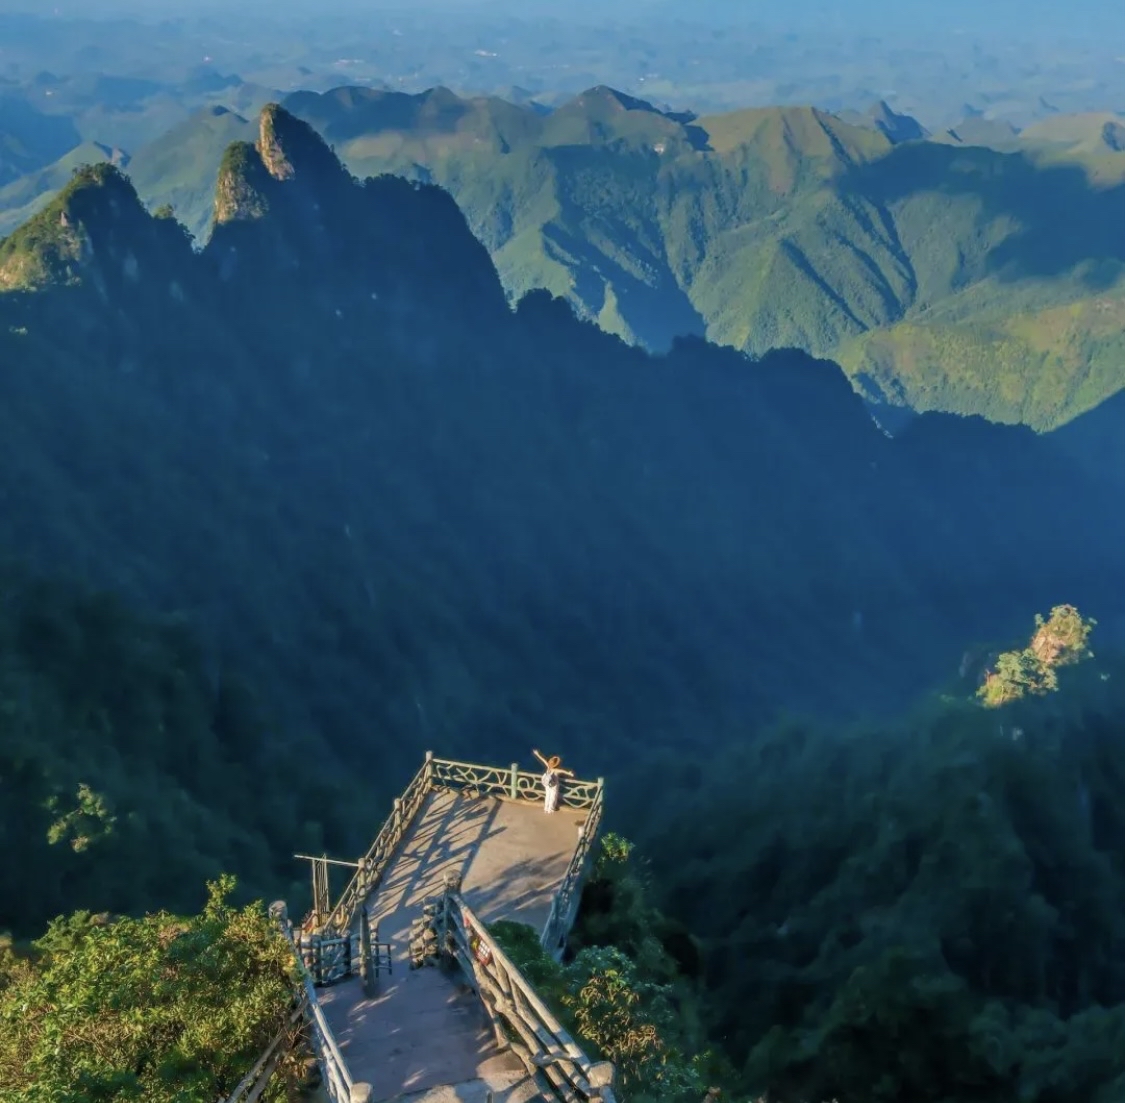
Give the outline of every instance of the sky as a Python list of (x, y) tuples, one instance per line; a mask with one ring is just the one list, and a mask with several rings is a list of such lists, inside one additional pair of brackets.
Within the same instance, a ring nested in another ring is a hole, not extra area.
[[(694, 21), (721, 25), (733, 22), (760, 22), (776, 27), (790, 25), (796, 30), (842, 24), (862, 33), (896, 32), (934, 28), (990, 35), (1007, 31), (1023, 39), (1061, 32), (1119, 42), (1125, 56), (1125, 0), (594, 0), (468, 0), (240, 0), (235, 9), (244, 14), (254, 11), (270, 12), (275, 18), (314, 20), (327, 15), (363, 14), (397, 10), (453, 9), (464, 15), (558, 17), (561, 11), (573, 18), (592, 18), (639, 22), (659, 16), (689, 16)], [(0, 12), (29, 11), (46, 14), (54, 8), (67, 15), (103, 16), (127, 13), (159, 18), (231, 10), (230, 0), (0, 0)]]

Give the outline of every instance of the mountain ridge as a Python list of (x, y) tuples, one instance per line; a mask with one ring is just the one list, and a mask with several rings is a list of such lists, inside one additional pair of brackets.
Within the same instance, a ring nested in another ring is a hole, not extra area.
[[(358, 177), (389, 172), (449, 189), (492, 256), (511, 300), (538, 286), (568, 298), (582, 315), (620, 337), (662, 349), (679, 334), (699, 333), (751, 352), (789, 345), (836, 358), (869, 402), (983, 415), (1049, 430), (1098, 404), (1119, 388), (1116, 320), (1125, 317), (1125, 242), (1106, 232), (1125, 207), (1125, 155), (1096, 144), (1112, 117), (1056, 118), (995, 145), (966, 145), (956, 136), (919, 137), (904, 117), (880, 103), (857, 125), (810, 107), (758, 108), (705, 117), (676, 114), (601, 85), (547, 113), (488, 97), (462, 98), (442, 87), (418, 94), (343, 87), (326, 93), (299, 92), (285, 102), (333, 145)], [(151, 155), (139, 151), (128, 165), (151, 204), (171, 204), (197, 236), (211, 224), (220, 147), (259, 128), (238, 115), (213, 108), (201, 112)], [(1078, 218), (1081, 232), (1068, 245), (1056, 231), (1062, 217)]]
[[(202, 253), (173, 219), (148, 216), (126, 177), (111, 166), (91, 169), (2, 247), (3, 269), (37, 276), (0, 296), (0, 351), (11, 368), (4, 378), (4, 539), (156, 604), (183, 610), (219, 648), (234, 650), (294, 721), (339, 738), (355, 714), (399, 736), (438, 724), (464, 742), (492, 723), (489, 753), (508, 754), (529, 725), (553, 729), (614, 726), (674, 741), (707, 727), (721, 730), (786, 701), (842, 709), (858, 692), (903, 701), (959, 654), (965, 638), (1049, 603), (1057, 588), (1114, 620), (1104, 581), (1112, 558), (1103, 529), (1106, 491), (1034, 434), (930, 414), (888, 441), (836, 365), (787, 350), (754, 361), (696, 339), (679, 339), (664, 357), (628, 347), (541, 291), (509, 307), (491, 259), (443, 188), (393, 177), (354, 181), (307, 126), (272, 108), (259, 123), (261, 147), (234, 145), (221, 180), (252, 217), (223, 218)], [(1033, 477), (1058, 525), (1004, 496)], [(621, 697), (614, 685), (643, 678), (644, 698)], [(802, 671), (812, 661), (827, 665), (813, 693)], [(513, 625), (497, 612), (513, 605), (522, 612)], [(73, 504), (43, 516), (39, 501)]]
[[(569, 299), (581, 314), (624, 339), (663, 349), (676, 335), (698, 333), (752, 353), (787, 344), (838, 360), (868, 400), (1025, 422), (1042, 431), (1063, 423), (1115, 393), (1120, 349), (1104, 319), (1125, 305), (1125, 234), (1112, 231), (1125, 209), (1125, 155), (1096, 139), (1111, 117), (1054, 119), (1004, 141), (967, 144), (955, 135), (919, 137), (907, 118), (878, 103), (859, 125), (810, 107), (757, 108), (704, 117), (666, 111), (602, 85), (547, 113), (488, 97), (461, 98), (443, 87), (415, 94), (343, 86), (326, 93), (296, 93), (284, 101), (334, 146), (351, 171), (362, 177), (391, 173), (448, 188), (491, 253), (512, 301), (538, 286)], [(196, 237), (211, 224), (213, 175), (193, 166), (219, 163), (221, 148), (256, 129), (238, 115), (203, 111), (156, 155), (138, 151), (129, 167), (150, 204), (171, 203)], [(1057, 233), (1063, 218), (1077, 219), (1082, 232), (1071, 242)], [(1003, 377), (995, 388), (986, 384), (997, 362)]]
[[(347, 138), (346, 111), (321, 110), (308, 95), (293, 104), (321, 130), (340, 135), (340, 154), (360, 174), (400, 171), (449, 186), (492, 253), (511, 296), (541, 285), (570, 299), (581, 313), (621, 336), (662, 347), (678, 332), (705, 332), (713, 339), (756, 353), (777, 345), (801, 346), (818, 355), (839, 353), (860, 391), (865, 378), (885, 378), (888, 354), (901, 400), (916, 409), (942, 408), (1050, 428), (1114, 393), (1115, 348), (1083, 327), (1041, 332), (1042, 353), (1022, 338), (1010, 344), (1008, 379), (982, 404), (979, 388), (965, 387), (944, 371), (939, 357), (900, 345), (894, 326), (929, 327), (932, 309), (945, 309), (965, 287), (981, 288), (953, 335), (979, 361), (993, 345), (989, 327), (1021, 327), (1029, 296), (1061, 310), (1090, 297), (1075, 256), (1068, 258), (1052, 243), (1063, 212), (1081, 211), (1084, 224), (1112, 226), (1125, 208), (1125, 158), (1030, 139), (1010, 153), (913, 137), (892, 141), (884, 128), (854, 127), (814, 108), (751, 109), (684, 121), (596, 89), (541, 118), (523, 120), (541, 135), (531, 145), (479, 148), (483, 122), (474, 123), (473, 149), (428, 130), (422, 145), (412, 146), (411, 130), (396, 130), (393, 143), (369, 131)], [(1035, 382), (1043, 357), (1072, 361), (1092, 338), (1100, 382), (1086, 388), (1086, 403), (1069, 403), (1067, 382), (1040, 407)], [(1113, 297), (1125, 299), (1125, 242), (1101, 234), (1108, 251), (1103, 280)], [(496, 113), (492, 101), (474, 100), (457, 108), (485, 120)], [(607, 104), (592, 115), (582, 115), (583, 101)], [(1057, 267), (1036, 273), (1054, 248)], [(868, 334), (881, 351), (867, 352)]]

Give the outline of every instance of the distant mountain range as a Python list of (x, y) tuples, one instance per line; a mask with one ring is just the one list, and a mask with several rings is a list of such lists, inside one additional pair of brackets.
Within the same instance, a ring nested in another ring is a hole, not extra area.
[[(1098, 405), (1125, 383), (1125, 119), (1108, 114), (1050, 118), (1023, 130), (978, 116), (937, 135), (881, 102), (866, 114), (833, 115), (811, 108), (763, 108), (702, 117), (668, 112), (604, 86), (592, 89), (554, 110), (492, 98), (462, 98), (441, 87), (416, 96), (361, 87), (292, 95), (284, 104), (323, 135), (355, 175), (399, 174), (447, 187), (491, 254), (511, 299), (540, 287), (567, 298), (581, 314), (626, 339), (660, 350), (677, 335), (697, 334), (751, 353), (788, 345), (839, 360), (859, 392), (874, 404), (954, 411), (1051, 429)], [(150, 207), (169, 204), (198, 239), (208, 234), (214, 178), (226, 144), (255, 130), (245, 117), (216, 106), (197, 113), (160, 138), (133, 151), (127, 170)], [(76, 160), (69, 151), (64, 159), (0, 188), (9, 230), (47, 198)], [(119, 152), (85, 147), (91, 158), (125, 160)]]

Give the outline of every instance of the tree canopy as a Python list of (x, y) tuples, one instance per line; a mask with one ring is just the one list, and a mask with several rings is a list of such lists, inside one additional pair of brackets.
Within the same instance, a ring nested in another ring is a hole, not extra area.
[[(83, 910), (55, 921), (34, 945), (31, 957), (17, 956), (10, 947), (0, 950), (0, 1098), (7, 1103), (93, 1103), (98, 1100), (144, 1103), (201, 1103), (229, 1095), (270, 1041), (287, 1026), (294, 988), (294, 960), (289, 945), (259, 903), (235, 909), (229, 901), (235, 880), (226, 876), (208, 885), (208, 900), (200, 913), (183, 919), (162, 911), (140, 918), (97, 916)], [(299, 1072), (291, 1061), (274, 1080), (265, 1100), (281, 1100)]]

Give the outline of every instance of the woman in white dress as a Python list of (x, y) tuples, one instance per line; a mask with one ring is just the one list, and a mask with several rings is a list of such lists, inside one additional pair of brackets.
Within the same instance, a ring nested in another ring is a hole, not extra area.
[(557, 755), (553, 755), (548, 759), (537, 750), (533, 750), (534, 754), (545, 767), (545, 771), (541, 778), (545, 793), (544, 812), (549, 813), (557, 812), (561, 791), (561, 782), (562, 776), (574, 776), (573, 772), (561, 767), (561, 758)]

